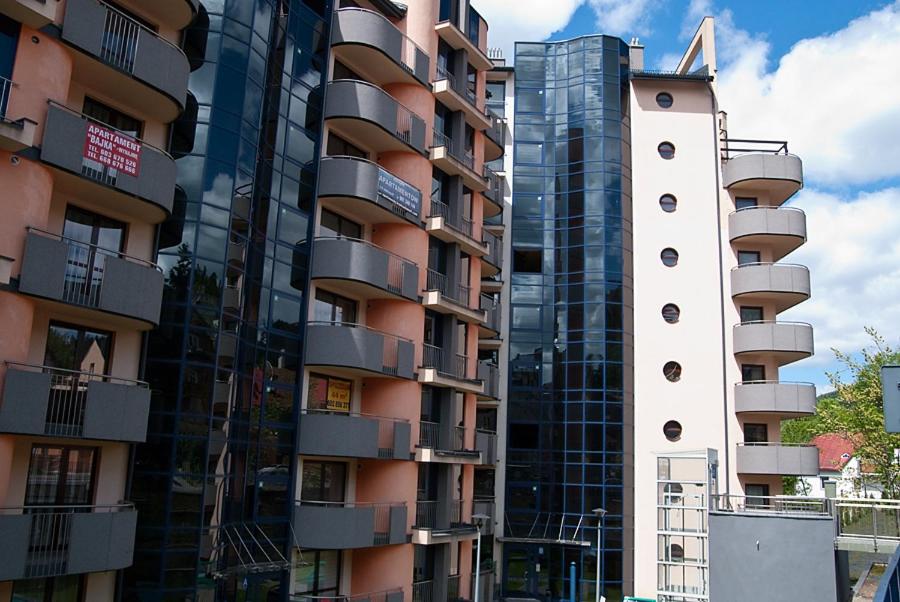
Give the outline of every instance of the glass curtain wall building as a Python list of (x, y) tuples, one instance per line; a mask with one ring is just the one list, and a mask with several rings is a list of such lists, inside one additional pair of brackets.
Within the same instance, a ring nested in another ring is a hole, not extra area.
[[(633, 317), (632, 302), (630, 131), (628, 108), (628, 46), (615, 37), (591, 36), (558, 43), (517, 43), (515, 61), (515, 112), (510, 339), (510, 370), (503, 594), (557, 601), (570, 596), (569, 564), (575, 562), (578, 600), (594, 600), (598, 566), (597, 527), (601, 528), (599, 557), (601, 594), (614, 601), (631, 589), (632, 503), (632, 443), (629, 436), (633, 402)], [(599, 522), (594, 509), (606, 510), (605, 522)]]
[(134, 565), (124, 573), (124, 600), (287, 600), (287, 571), (275, 561), (268, 572), (248, 573), (238, 570), (263, 557), (290, 558), (291, 532), (306, 302), (311, 214), (314, 199), (331, 10), (329, 0), (207, 0), (185, 37), (184, 47), (191, 61), (190, 91), (197, 105), (174, 129), (172, 145), (177, 161), (180, 192), (175, 217), (160, 227), (159, 262), (166, 276), (160, 328), (149, 335), (145, 375), (153, 392), (148, 440), (136, 451), (129, 493), (140, 511)]

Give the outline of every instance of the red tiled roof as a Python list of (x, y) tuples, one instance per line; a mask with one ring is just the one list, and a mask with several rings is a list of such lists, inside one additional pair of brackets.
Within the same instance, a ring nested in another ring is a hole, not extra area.
[(817, 436), (810, 442), (817, 447), (819, 452), (819, 467), (820, 471), (841, 471), (846, 464), (851, 458), (855, 450), (852, 442), (841, 435), (834, 433), (830, 433)]

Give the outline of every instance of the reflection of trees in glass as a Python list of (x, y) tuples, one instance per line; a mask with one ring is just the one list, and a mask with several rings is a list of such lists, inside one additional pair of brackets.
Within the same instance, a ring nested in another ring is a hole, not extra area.
[(45, 357), (52, 360), (54, 365), (64, 367), (69, 367), (75, 365), (75, 357), (76, 349), (73, 341), (54, 328), (50, 328), (47, 336)]

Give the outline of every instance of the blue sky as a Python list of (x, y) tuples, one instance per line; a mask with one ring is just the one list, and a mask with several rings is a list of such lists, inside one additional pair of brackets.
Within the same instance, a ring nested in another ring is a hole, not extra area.
[(728, 112), (731, 137), (789, 140), (790, 149), (804, 160), (805, 188), (789, 202), (807, 212), (809, 242), (783, 260), (811, 267), (813, 298), (779, 315), (779, 319), (812, 322), (816, 335), (816, 356), (781, 369), (781, 380), (811, 381), (828, 391), (825, 372), (837, 369), (831, 347), (853, 352), (868, 343), (863, 326), (874, 326), (894, 347), (900, 347), (900, 164), (896, 147), (900, 128), (900, 0), (818, 0), (812, 3), (795, 0), (475, 0), (474, 4), (489, 22), (489, 47), (501, 47), (510, 58), (513, 42), (563, 39), (600, 32), (629, 39), (637, 35), (645, 46), (645, 63), (648, 68), (673, 68), (704, 14), (715, 16), (720, 107)]

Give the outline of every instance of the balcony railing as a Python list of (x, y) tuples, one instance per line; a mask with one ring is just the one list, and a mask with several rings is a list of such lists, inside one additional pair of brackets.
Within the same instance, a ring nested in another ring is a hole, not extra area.
[(482, 193), (497, 204), (501, 204), (503, 199), (503, 191), (502, 178), (496, 172), (486, 165), (483, 167), (483, 174), (484, 178), (487, 182), (487, 189)]
[[(289, 597), (290, 602), (402, 602), (403, 598), (403, 590), (399, 588), (390, 590), (360, 594), (350, 596), (344, 595), (333, 595), (321, 596), (301, 594), (296, 594)], [(432, 602), (430, 600), (422, 602)]]
[(729, 159), (737, 155), (747, 153), (759, 153), (779, 155), (789, 155), (787, 141), (745, 139), (736, 139), (726, 138), (721, 141), (722, 145), (721, 150), (723, 159)]
[(6, 120), (6, 117), (9, 99), (12, 89), (15, 85), (11, 80), (4, 77), (0, 77), (0, 120)]
[[(393, 459), (396, 454), (397, 439), (396, 438), (397, 424), (408, 425), (407, 420), (354, 412), (346, 412), (338, 410), (308, 408), (301, 411), (301, 415), (310, 415), (333, 416), (340, 418), (357, 418), (363, 420), (377, 422), (378, 427), (377, 440), (377, 453), (379, 458), (386, 459)], [(305, 453), (312, 453), (310, 450)]]
[[(416, 502), (416, 514), (414, 527), (418, 529), (439, 529), (439, 509), (441, 502), (437, 500), (420, 500)], [(466, 500), (454, 500), (449, 503), (449, 524), (450, 528), (466, 527), (470, 526), (470, 522), (465, 512), (469, 505)]]
[(474, 171), (475, 165), (474, 153), (470, 150), (466, 150), (461, 154), (454, 149), (451, 138), (441, 132), (434, 130), (433, 135), (433, 142), (432, 146), (435, 148), (443, 147), (447, 149), (447, 153), (454, 159), (470, 170)]
[(427, 272), (427, 279), (426, 286), (427, 290), (435, 290), (441, 293), (442, 296), (463, 306), (469, 307), (469, 300), (471, 291), (471, 287), (460, 283), (451, 284), (447, 275), (429, 268)]
[(721, 512), (772, 512), (784, 514), (821, 515), (830, 515), (832, 511), (830, 501), (825, 498), (818, 498), (786, 496), (749, 496), (723, 495), (711, 496), (711, 510)]
[(322, 326), (331, 326), (352, 329), (356, 331), (364, 331), (370, 336), (374, 335), (383, 338), (383, 347), (380, 370), (379, 371), (387, 375), (396, 376), (400, 375), (398, 370), (401, 344), (409, 345), (413, 344), (410, 340), (372, 328), (362, 324), (345, 322), (313, 321), (308, 323), (309, 327)]
[(391, 514), (393, 509), (406, 507), (406, 502), (373, 503), (351, 502), (336, 502), (312, 500), (300, 500), (296, 503), (301, 506), (307, 506), (328, 509), (371, 509), (374, 513), (374, 545), (385, 545), (390, 543), (391, 527)]
[(490, 295), (482, 294), (480, 297), (480, 309), (485, 312), (486, 317), (485, 322), (487, 327), (494, 331), (499, 332), (501, 328), (500, 321), (500, 302)]
[(448, 71), (445, 65), (438, 64), (436, 67), (436, 72), (435, 81), (446, 80), (448, 83), (451, 89), (456, 90), (456, 81), (454, 75)]
[[(494, 574), (493, 570), (484, 570), (479, 574), (478, 587), (478, 602), (493, 602), (494, 598)], [(471, 592), (473, 592), (473, 597), (476, 590), (475, 576), (473, 573), (471, 581)]]
[(444, 219), (447, 225), (469, 238), (473, 238), (474, 224), (473, 220), (461, 216), (456, 219), (452, 218), (450, 214), (449, 206), (441, 201), (432, 199), (430, 204), (431, 208), (429, 217), (440, 217)]
[(450, 575), (447, 580), (447, 602), (455, 602), (460, 599), (460, 575)]
[(420, 428), (419, 447), (454, 452), (466, 451), (465, 438), (465, 426), (454, 426), (450, 432), (449, 440), (442, 434), (441, 425), (438, 423), (427, 421), (420, 421)]
[[(333, 237), (317, 236), (314, 241), (332, 241), (348, 243), (356, 243), (369, 249), (376, 250), (387, 257), (386, 289), (395, 294), (403, 296), (404, 292), (404, 278), (407, 273), (414, 274), (417, 270), (417, 264), (390, 251), (376, 244), (366, 240), (347, 237)], [(371, 282), (376, 283), (373, 277)]]
[(434, 595), (435, 583), (432, 579), (426, 581), (414, 582), (412, 585), (412, 596), (413, 602), (435, 602)]

